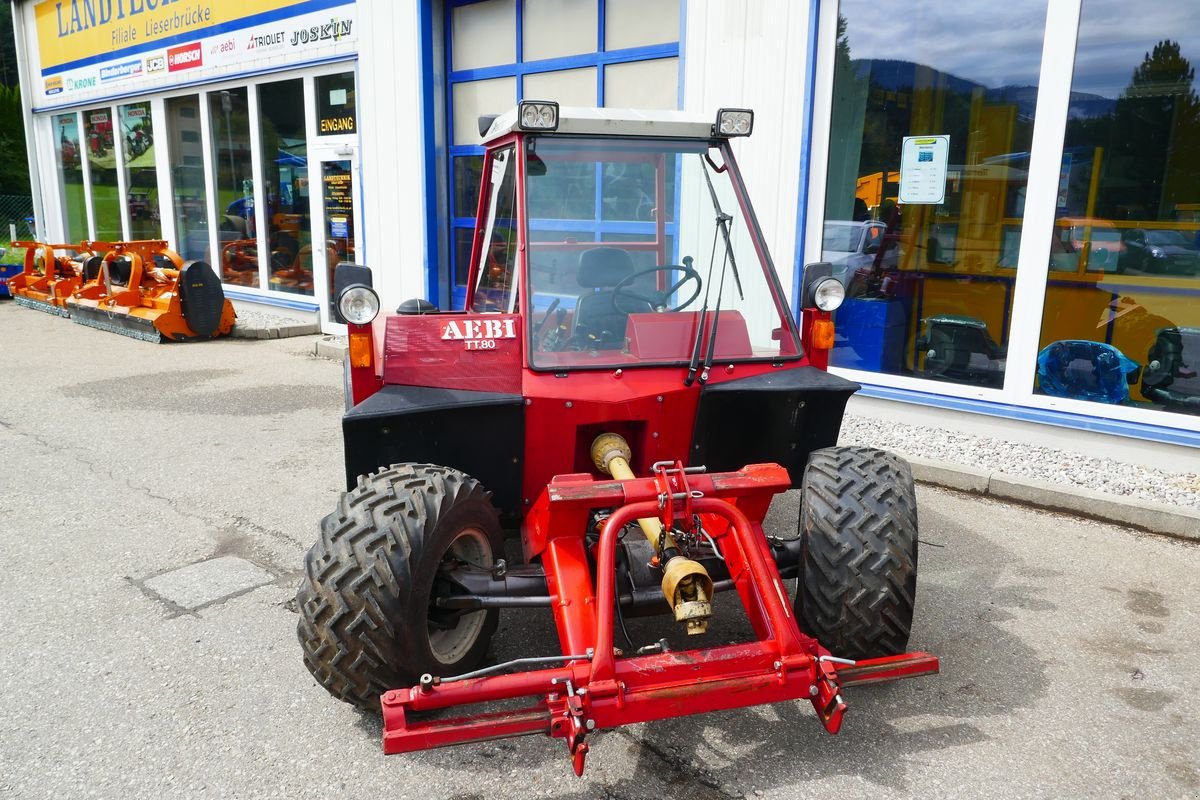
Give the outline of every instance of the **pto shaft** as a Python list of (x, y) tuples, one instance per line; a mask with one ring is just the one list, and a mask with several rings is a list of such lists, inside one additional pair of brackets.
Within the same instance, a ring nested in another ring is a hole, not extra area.
[[(663, 554), (663, 570), (662, 591), (674, 613), (676, 621), (684, 622), (689, 635), (705, 633), (711, 612), (711, 600), (713, 593), (713, 582), (704, 567), (696, 561), (683, 556), (673, 536), (665, 530), (660, 519), (653, 517), (637, 519), (639, 526), (656, 553)], [(631, 451), (626, 441), (619, 434), (605, 433), (595, 438), (590, 450), (593, 462), (600, 471), (619, 480), (631, 480), (637, 478), (629, 464)]]

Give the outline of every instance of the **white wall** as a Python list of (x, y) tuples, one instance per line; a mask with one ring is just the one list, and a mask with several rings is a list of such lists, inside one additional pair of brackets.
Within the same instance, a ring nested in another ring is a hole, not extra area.
[(360, 25), (357, 108), (360, 133), (362, 227), (364, 238), (360, 260), (373, 269), (373, 278), (384, 308), (393, 308), (406, 298), (425, 297), (426, 226), (420, 45), (420, 30), (416, 3), (394, 3), (387, 0), (358, 0)]
[(789, 302), (795, 262), (797, 208), (800, 183), (800, 158), (806, 100), (804, 96), (807, 61), (809, 1), (803, 0), (686, 0), (683, 51), (684, 110), (713, 115), (719, 107), (749, 107), (755, 111), (754, 135), (733, 145), (760, 223)]

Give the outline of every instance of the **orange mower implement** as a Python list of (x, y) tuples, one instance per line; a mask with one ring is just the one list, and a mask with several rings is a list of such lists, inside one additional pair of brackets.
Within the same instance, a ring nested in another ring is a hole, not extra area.
[[(82, 261), (93, 254), (81, 244), (52, 244), (29, 241), (12, 241), (11, 247), (25, 249), (23, 270), (9, 280), (9, 290), (17, 304), (63, 317), (70, 316), (66, 306), (67, 298), (78, 289), (82, 282)], [(75, 253), (74, 257), (67, 255), (64, 251)]]
[(161, 239), (123, 242), (85, 242), (81, 245), (104, 256), (86, 263), (83, 285), (66, 302), (71, 318), (82, 324), (152, 342), (213, 338), (230, 333), (236, 317), (232, 304), (224, 295), (220, 281), (209, 264), (203, 261), (186, 262)]

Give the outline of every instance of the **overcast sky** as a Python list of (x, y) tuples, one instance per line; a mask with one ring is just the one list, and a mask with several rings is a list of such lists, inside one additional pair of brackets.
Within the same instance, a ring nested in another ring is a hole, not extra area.
[[(852, 59), (895, 59), (921, 63), (992, 88), (1009, 85), (1037, 85), (1041, 59), (1047, 0), (906, 0), (900, 3), (882, 3), (877, 0), (841, 0), (840, 11), (845, 18)], [(1084, 0), (1073, 90), (1115, 98), (1128, 84), (1133, 71), (1158, 41), (1167, 37), (1180, 42), (1183, 55), (1200, 67), (1200, 0)]]

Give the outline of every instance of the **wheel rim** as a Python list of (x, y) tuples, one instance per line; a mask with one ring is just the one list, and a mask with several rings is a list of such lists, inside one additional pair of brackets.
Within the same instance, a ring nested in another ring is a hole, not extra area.
[[(436, 660), (443, 664), (452, 665), (460, 661), (477, 641), (486, 622), (487, 610), (479, 610), (460, 617), (454, 627), (444, 628), (431, 623), (427, 625), (430, 651)], [(476, 528), (469, 528), (461, 531), (450, 544), (441, 560), (461, 560), (480, 567), (492, 567), (493, 557), (488, 539), (482, 531)]]

